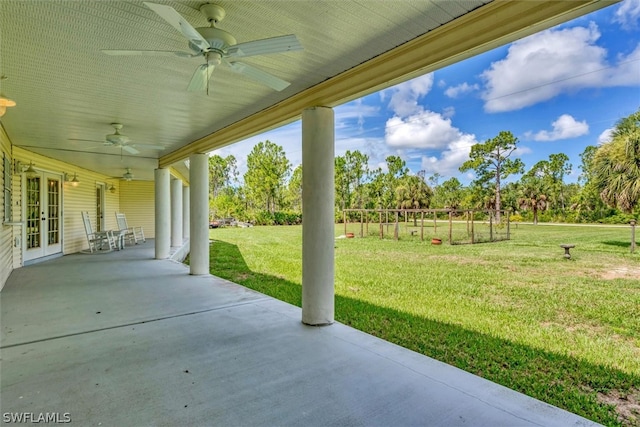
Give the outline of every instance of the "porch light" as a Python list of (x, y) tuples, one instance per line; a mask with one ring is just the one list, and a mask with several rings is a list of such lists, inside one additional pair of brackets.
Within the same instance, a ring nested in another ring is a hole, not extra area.
[(38, 172), (32, 167), (34, 166), (32, 162), (31, 161), (28, 167), (24, 172), (26, 173), (27, 177), (32, 178), (39, 175)]
[(69, 182), (71, 185), (71, 186), (76, 187), (79, 185), (80, 181), (78, 180), (77, 173), (74, 173), (73, 178), (69, 179), (69, 174), (65, 173), (64, 176), (64, 177), (65, 182)]
[(114, 185), (112, 184), (111, 183), (108, 189), (109, 192), (113, 194), (114, 193), (116, 192), (116, 189)]

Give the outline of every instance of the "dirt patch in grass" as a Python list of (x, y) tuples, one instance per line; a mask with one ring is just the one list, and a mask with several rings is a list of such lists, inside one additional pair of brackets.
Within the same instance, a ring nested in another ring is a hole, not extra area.
[(600, 275), (601, 278), (606, 280), (621, 279), (636, 279), (640, 280), (640, 267), (620, 266), (606, 271)]
[(253, 276), (249, 273), (239, 273), (234, 276), (234, 280), (237, 281), (245, 280)]
[(618, 390), (611, 390), (607, 393), (598, 393), (598, 400), (602, 403), (614, 406), (621, 422), (627, 426), (636, 426), (640, 425), (640, 389), (633, 388), (627, 393), (622, 393)]

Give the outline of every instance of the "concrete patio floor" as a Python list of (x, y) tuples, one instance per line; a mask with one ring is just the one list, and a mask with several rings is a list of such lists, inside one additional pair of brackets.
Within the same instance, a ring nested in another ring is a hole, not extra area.
[(36, 419), (40, 413), (67, 413), (73, 425), (132, 426), (159, 425), (180, 426), (363, 426), (530, 426), (596, 425), (590, 421), (429, 358), (337, 323), (323, 328), (303, 326), (300, 309), (213, 276), (189, 276), (187, 267), (177, 262), (153, 260), (153, 241), (117, 252), (93, 255), (76, 254), (14, 270), (0, 296), (1, 324), (1, 410), (4, 421), (7, 413), (28, 413)]

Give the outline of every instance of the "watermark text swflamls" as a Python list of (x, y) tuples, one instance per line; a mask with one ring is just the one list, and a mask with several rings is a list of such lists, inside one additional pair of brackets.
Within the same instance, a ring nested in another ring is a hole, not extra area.
[(67, 412), (64, 413), (56, 412), (35, 413), (31, 412), (5, 412), (3, 415), (3, 422), (8, 424), (9, 423), (57, 423), (62, 424), (71, 422), (71, 415)]

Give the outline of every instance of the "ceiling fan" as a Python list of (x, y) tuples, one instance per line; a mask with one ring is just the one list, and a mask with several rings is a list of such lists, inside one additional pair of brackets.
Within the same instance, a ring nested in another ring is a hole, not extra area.
[(131, 181), (134, 179), (134, 175), (131, 172), (131, 168), (125, 168), (125, 172), (122, 177), (125, 181)]
[(145, 149), (164, 150), (165, 147), (157, 145), (143, 144), (130, 144), (130, 138), (127, 136), (120, 133), (123, 125), (119, 123), (111, 123), (115, 130), (113, 134), (106, 135), (104, 141), (89, 140), (81, 139), (68, 139), (71, 141), (79, 141), (99, 143), (105, 146), (119, 147), (123, 150), (131, 154), (138, 154), (141, 152), (134, 147), (139, 147)]
[(207, 3), (202, 5), (199, 9), (205, 16), (210, 23), (210, 27), (195, 28), (190, 24), (172, 7), (148, 2), (143, 3), (181, 33), (188, 39), (188, 46), (191, 52), (177, 51), (133, 50), (102, 50), (103, 53), (110, 55), (139, 55), (172, 56), (191, 58), (201, 56), (205, 58), (206, 62), (197, 68), (188, 86), (189, 91), (209, 90), (209, 80), (216, 66), (220, 64), (226, 65), (233, 71), (244, 75), (277, 91), (285, 89), (290, 83), (264, 71), (244, 63), (227, 59), (302, 50), (302, 46), (294, 34), (240, 43), (229, 33), (214, 26), (225, 17), (226, 13), (221, 6)]

